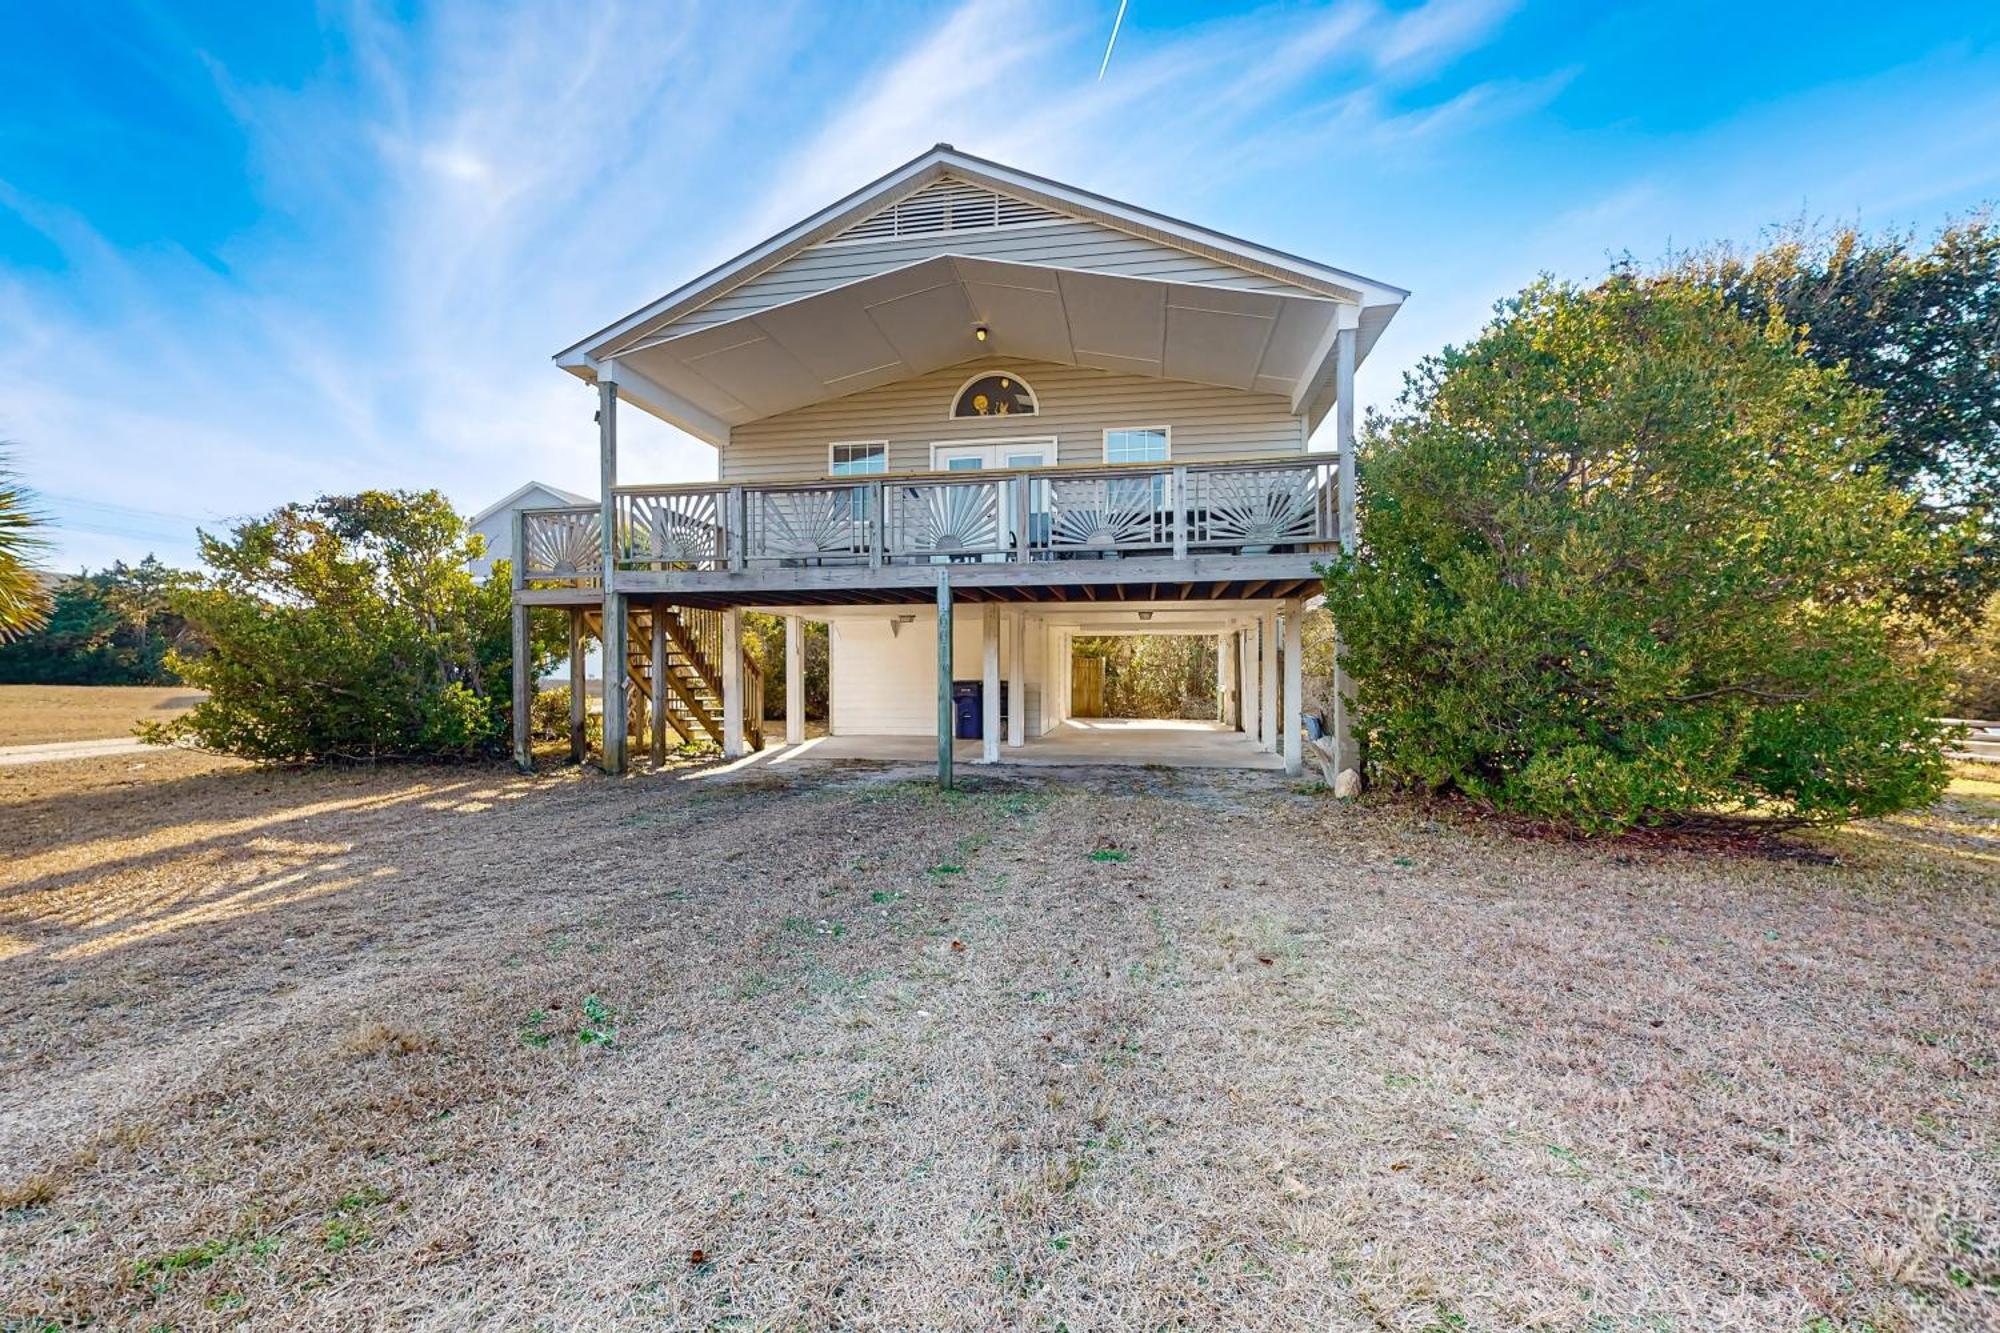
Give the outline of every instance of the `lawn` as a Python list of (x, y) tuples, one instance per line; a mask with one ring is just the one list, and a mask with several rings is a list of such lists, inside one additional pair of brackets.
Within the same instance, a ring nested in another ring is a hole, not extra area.
[(1663, 840), (1578, 845), (1389, 804), (1347, 808), (1263, 774), (1125, 772), (1065, 788), (982, 777), (953, 797), (874, 768), (796, 768), (746, 777), (515, 775), (496, 769), (281, 772), (171, 753), (0, 771), (0, 1309), (15, 1325), (856, 1329), (1775, 1330), (1827, 1333), (1980, 1326), (2000, 1301), (2000, 784), (1969, 782), (1929, 815), (1761, 847)]
[(186, 687), (0, 685), (0, 746), (7, 746), (129, 737), (141, 721), (167, 721), (193, 707), (204, 696)]

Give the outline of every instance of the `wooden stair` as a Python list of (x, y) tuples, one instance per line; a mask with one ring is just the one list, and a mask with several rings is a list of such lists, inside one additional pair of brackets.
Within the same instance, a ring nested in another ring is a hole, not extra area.
[[(651, 667), (654, 618), (657, 614), (663, 632), (666, 696), (662, 717), (667, 744), (722, 746), (724, 735), (721, 666), (721, 613), (709, 610), (633, 604), (628, 611), (626, 667), (628, 734), (643, 743), (651, 728), (652, 671)], [(745, 742), (754, 750), (764, 749), (762, 666), (747, 649), (742, 656)], [(585, 614), (586, 626), (602, 642), (602, 615), (593, 609)]]

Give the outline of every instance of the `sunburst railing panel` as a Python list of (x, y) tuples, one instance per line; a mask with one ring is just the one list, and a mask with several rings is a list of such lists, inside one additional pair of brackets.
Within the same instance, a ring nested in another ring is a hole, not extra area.
[(1337, 541), (1337, 495), (1330, 461), (1304, 460), (1296, 464), (1190, 469), (1187, 502), (1188, 546), (1198, 548), (1227, 547), (1250, 555), (1278, 548), (1315, 545)]
[(999, 476), (973, 481), (888, 482), (883, 489), (885, 500), (886, 556), (893, 560), (999, 557), (1008, 552), (1010, 527), (1007, 517), (1010, 478)]
[(527, 583), (580, 586), (600, 584), (602, 567), (601, 515), (597, 506), (521, 510), (525, 556), (521, 575)]
[(621, 565), (648, 569), (713, 570), (727, 567), (729, 555), (727, 502), (728, 488), (622, 492), (617, 497)]
[(842, 485), (746, 491), (746, 558), (751, 561), (797, 561), (823, 563), (866, 561), (869, 553), (869, 499), (866, 487)]
[(1169, 470), (1104, 475), (1034, 478), (1029, 523), (1033, 548), (1045, 558), (1061, 558), (1089, 554), (1152, 553), (1172, 545), (1171, 474)]

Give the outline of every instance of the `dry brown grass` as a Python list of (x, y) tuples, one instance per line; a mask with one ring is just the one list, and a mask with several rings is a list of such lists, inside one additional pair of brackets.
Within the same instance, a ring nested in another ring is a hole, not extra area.
[(171, 753), (138, 770), (109, 761), (0, 772), (0, 1190), (0, 1316), (111, 1326), (1200, 1329), (1897, 1331), (1990, 1324), (2000, 1277), (2000, 793), (1965, 789), (1934, 813), (1799, 843), (1824, 857), (1537, 841), (1389, 806), (1346, 810), (1261, 775), (1118, 772), (1063, 789), (987, 778), (954, 797), (865, 768), (694, 780), (466, 770), (280, 773)]
[(130, 737), (140, 721), (167, 721), (189, 710), (203, 695), (186, 687), (0, 685), (0, 746), (5, 746)]

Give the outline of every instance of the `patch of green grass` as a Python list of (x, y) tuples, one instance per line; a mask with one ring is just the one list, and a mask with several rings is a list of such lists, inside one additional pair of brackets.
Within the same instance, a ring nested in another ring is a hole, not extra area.
[(157, 1275), (163, 1279), (170, 1279), (178, 1273), (199, 1270), (207, 1267), (237, 1248), (239, 1241), (234, 1238), (218, 1238), (139, 1262), (135, 1266), (135, 1277), (142, 1278)]
[(616, 1012), (596, 995), (587, 995), (582, 1002), (584, 1021), (578, 1030), (577, 1038), (580, 1045), (597, 1045), (607, 1047), (615, 1045)]
[(550, 1016), (547, 1010), (536, 1009), (530, 1012), (519, 1028), (519, 1036), (524, 1043), (537, 1048), (547, 1047), (553, 1035), (542, 1031), (542, 1025), (546, 1023)]
[(343, 1215), (326, 1219), (322, 1229), (321, 1238), (324, 1249), (331, 1253), (337, 1253), (364, 1245), (373, 1237), (364, 1219)]
[(1101, 848), (1090, 852), (1089, 859), (1094, 862), (1105, 863), (1120, 863), (1130, 860), (1130, 853), (1122, 849), (1112, 848)]
[(941, 862), (928, 868), (926, 873), (935, 876), (955, 875), (964, 873), (965, 867), (961, 864), (950, 862)]
[(1586, 1174), (1584, 1167), (1578, 1154), (1573, 1150), (1557, 1144), (1551, 1143), (1544, 1145), (1550, 1155), (1562, 1163), (1573, 1172), (1579, 1175)]

